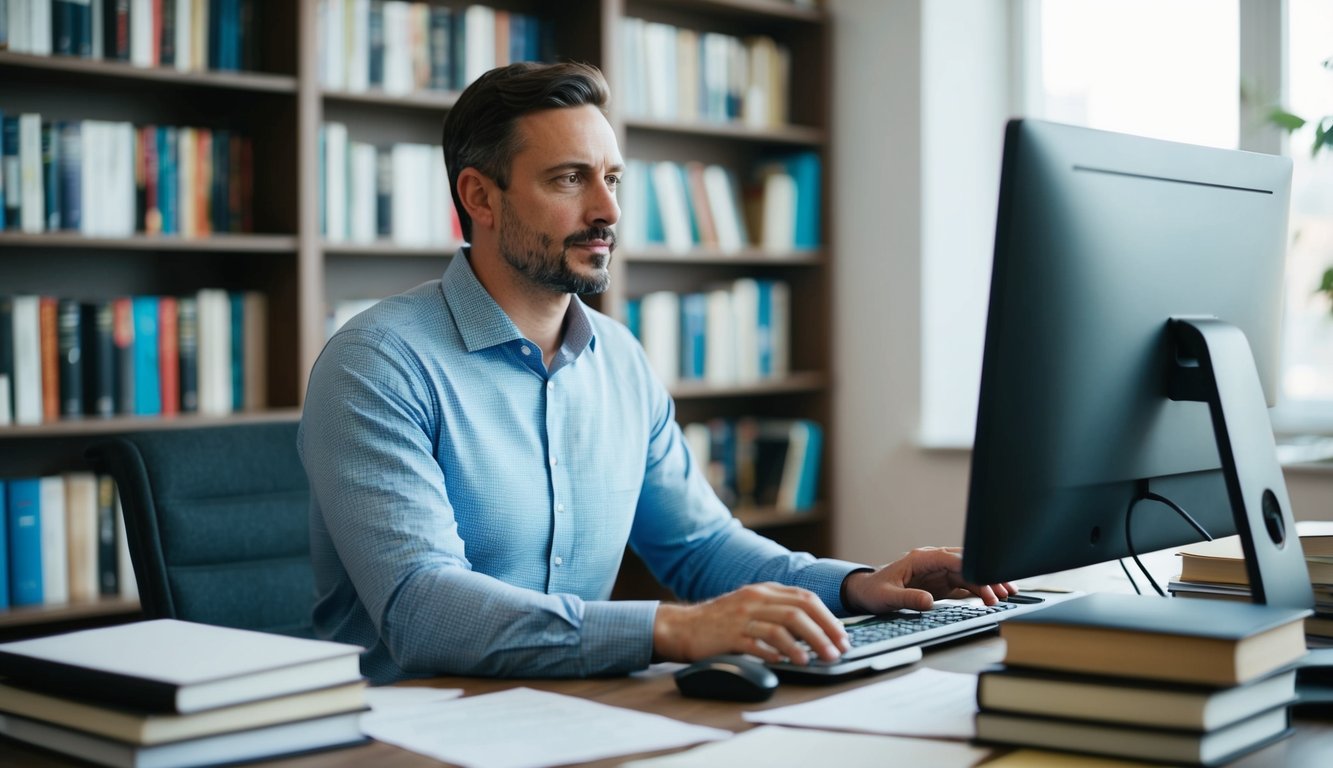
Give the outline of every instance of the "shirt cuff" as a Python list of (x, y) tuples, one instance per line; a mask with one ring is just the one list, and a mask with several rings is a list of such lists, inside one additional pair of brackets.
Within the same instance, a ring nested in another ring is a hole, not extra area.
[(833, 559), (822, 558), (800, 571), (793, 585), (809, 590), (817, 595), (836, 616), (846, 616), (849, 612), (842, 600), (842, 585), (847, 576), (854, 572), (874, 569), (866, 565)]
[(622, 674), (647, 668), (651, 662), (653, 630), (658, 601), (590, 601), (585, 604), (581, 629), (582, 657), (588, 665), (586, 672), (587, 676)]

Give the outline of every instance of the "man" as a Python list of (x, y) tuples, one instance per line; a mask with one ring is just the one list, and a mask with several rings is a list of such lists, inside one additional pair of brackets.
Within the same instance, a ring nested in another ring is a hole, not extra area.
[[(351, 321), (331, 339), (311, 374), (299, 444), (312, 487), (312, 554), (319, 596), (313, 619), (320, 636), (367, 646), (362, 671), (375, 682), (442, 673), (515, 676), (579, 676), (624, 673), (658, 660), (690, 660), (728, 651), (808, 662), (802, 641), (822, 658), (835, 659), (848, 644), (835, 614), (879, 612), (899, 607), (929, 608), (933, 598), (969, 589), (990, 604), (1012, 591), (1010, 584), (969, 587), (959, 579), (960, 550), (928, 547), (878, 569), (791, 552), (738, 525), (692, 463), (669, 397), (628, 330), (586, 306), (574, 295), (606, 289), (619, 212), (614, 195), (624, 166), (613, 131), (602, 112), (608, 91), (600, 72), (584, 64), (516, 64), (484, 74), (462, 94), (444, 123), (444, 154), (466, 245), (451, 261), (442, 278), (381, 302)], [(627, 541), (662, 582), (693, 604), (608, 600)]]

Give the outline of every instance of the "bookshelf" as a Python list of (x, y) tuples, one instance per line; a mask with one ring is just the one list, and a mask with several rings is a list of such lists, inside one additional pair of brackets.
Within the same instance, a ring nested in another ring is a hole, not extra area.
[[(138, 66), (128, 63), (0, 50), (0, 112), (40, 112), (45, 120), (101, 120), (225, 129), (248, 135), (253, 143), (253, 225), (251, 231), (194, 237), (135, 234), (111, 237), (66, 232), (0, 232), (0, 293), (99, 298), (139, 294), (186, 295), (204, 288), (262, 292), (268, 297), (265, 410), (206, 416), (84, 418), (0, 427), (0, 476), (16, 477), (82, 468), (82, 451), (90, 441), (116, 432), (222, 423), (242, 419), (298, 418), (307, 374), (328, 336), (331, 313), (340, 303), (390, 294), (438, 277), (460, 243), (449, 235), (429, 242), (405, 242), (379, 232), (365, 241), (329, 237), (324, 209), (321, 130), (328, 123), (343, 124), (349, 140), (384, 147), (397, 143), (438, 145), (442, 120), (460, 92), (456, 87), (416, 88), (397, 94), (376, 86), (354, 91), (328, 77), (328, 52), (320, 39), (330, 24), (320, 0), (252, 1), (252, 68), (227, 71)], [(771, 158), (806, 151), (828, 162), (830, 23), (825, 10), (786, 0), (572, 0), (554, 5), (533, 0), (492, 0), (492, 9), (541, 19), (547, 48), (558, 57), (600, 65), (612, 86), (611, 119), (625, 156), (651, 162), (695, 160), (726, 167), (740, 183)], [(831, 275), (834, 252), (828, 241), (828, 194), (818, 201), (825, 236), (815, 247), (762, 247), (748, 243), (736, 251), (695, 244), (682, 253), (650, 242), (617, 249), (611, 290), (589, 303), (623, 321), (630, 300), (655, 290), (690, 292), (748, 277), (783, 281), (791, 292), (790, 371), (779, 378), (721, 384), (683, 380), (671, 386), (681, 423), (748, 416), (812, 419), (825, 427), (817, 508), (799, 515), (768, 509), (739, 510), (738, 518), (790, 546), (828, 555), (836, 506), (829, 488), (831, 457)], [(617, 78), (629, 78), (623, 59), (626, 18), (741, 39), (766, 34), (790, 55), (789, 116), (767, 124), (635, 114), (623, 106)], [(67, 609), (98, 618), (127, 615), (134, 608), (112, 600), (108, 605)], [(39, 612), (16, 609), (0, 615), (6, 628), (38, 623)], [(618, 595), (643, 595), (647, 587), (628, 576)], [(433, 0), (428, 6), (462, 13), (469, 3)]]

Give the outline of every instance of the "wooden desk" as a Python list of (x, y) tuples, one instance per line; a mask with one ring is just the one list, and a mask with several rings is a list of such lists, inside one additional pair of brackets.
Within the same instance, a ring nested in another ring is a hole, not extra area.
[[(741, 719), (742, 711), (794, 704), (901, 675), (916, 667), (907, 668), (832, 686), (783, 685), (770, 701), (757, 705), (687, 699), (677, 693), (671, 675), (584, 680), (532, 680), (510, 681), (472, 678), (444, 677), (409, 684), (463, 689), (466, 695), (487, 693), (520, 685), (589, 699), (611, 705), (657, 713), (681, 720), (740, 732), (753, 726)], [(1333, 714), (1321, 718), (1297, 717), (1295, 735), (1232, 764), (1242, 768), (1269, 766), (1325, 768), (1333, 763)], [(288, 768), (421, 768), (441, 765), (436, 760), (377, 742), (366, 745), (287, 759), (262, 762), (255, 765)], [(994, 634), (927, 651), (923, 664), (943, 671), (973, 672), (1002, 658), (1003, 644)], [(87, 764), (0, 737), (0, 765), (39, 768), (65, 768)], [(630, 755), (588, 764), (595, 766), (615, 766), (629, 759)]]

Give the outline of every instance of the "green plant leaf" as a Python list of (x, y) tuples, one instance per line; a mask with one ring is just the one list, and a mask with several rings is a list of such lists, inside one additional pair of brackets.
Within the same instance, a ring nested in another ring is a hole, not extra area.
[(1279, 107), (1275, 107), (1269, 113), (1268, 120), (1278, 127), (1289, 132), (1293, 132), (1303, 127), (1307, 121), (1300, 117)]
[(1318, 291), (1327, 294), (1333, 294), (1333, 267), (1329, 267), (1323, 274), (1321, 282)]
[(1333, 132), (1333, 116), (1325, 116), (1320, 121), (1316, 127), (1314, 140), (1311, 151), (1311, 156), (1317, 156), (1321, 149), (1333, 142), (1333, 136), (1329, 135)]

